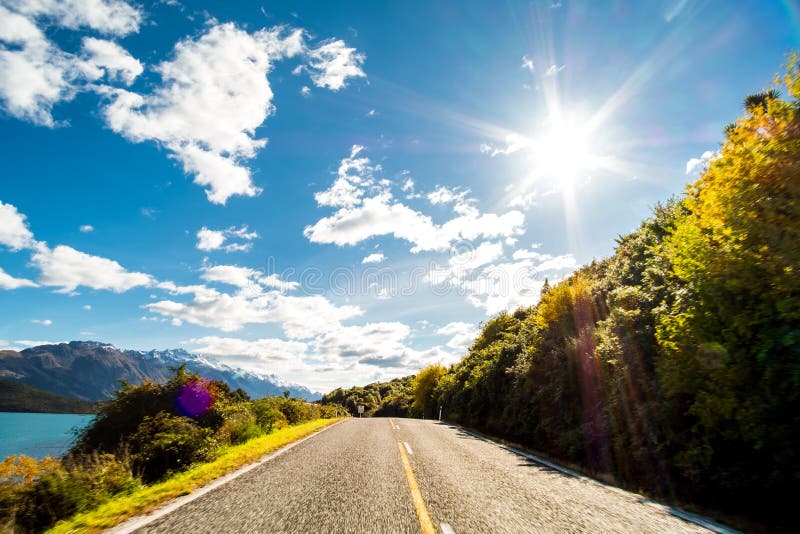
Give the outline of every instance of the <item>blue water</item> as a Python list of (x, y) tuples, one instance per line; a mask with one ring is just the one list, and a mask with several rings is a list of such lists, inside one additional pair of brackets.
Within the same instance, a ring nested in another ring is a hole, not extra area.
[(46, 456), (58, 457), (69, 449), (74, 439), (73, 429), (86, 426), (94, 416), (90, 415), (26, 413), (16, 413), (0, 412), (0, 460), (11, 455), (22, 454), (36, 458), (42, 458)]

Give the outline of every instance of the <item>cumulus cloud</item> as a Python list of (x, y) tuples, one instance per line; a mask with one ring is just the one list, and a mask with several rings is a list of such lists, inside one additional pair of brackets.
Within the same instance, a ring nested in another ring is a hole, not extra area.
[[(197, 325), (219, 329), (226, 332), (238, 331), (248, 324), (279, 323), (287, 336), (293, 339), (304, 339), (337, 328), (341, 321), (363, 314), (363, 310), (356, 306), (336, 306), (323, 296), (304, 296), (298, 297), (285, 295), (280, 291), (241, 291), (235, 294), (230, 294), (203, 286), (176, 287), (173, 285), (174, 294), (193, 294), (192, 300), (185, 302), (164, 300), (148, 304), (144, 307), (153, 313)], [(247, 283), (236, 279), (239, 284)], [(234, 282), (232, 277), (227, 282)], [(161, 288), (168, 288), (162, 283)]]
[(516, 133), (512, 133), (507, 135), (503, 144), (497, 145), (486, 143), (482, 144), (480, 148), (481, 152), (485, 154), (489, 154), (492, 158), (499, 155), (509, 155), (519, 151), (531, 145), (531, 139)]
[(122, 0), (1, 0), (0, 4), (3, 4), (17, 12), (33, 18), (44, 18), (60, 26), (74, 30), (84, 28), (95, 30), (101, 33), (122, 36), (137, 32), (143, 19), (143, 13), (137, 8)]
[(116, 261), (101, 257), (87, 254), (65, 245), (59, 245), (52, 249), (42, 243), (38, 243), (32, 255), (32, 264), (40, 270), (39, 283), (42, 285), (58, 287), (57, 293), (72, 293), (80, 286), (96, 289), (103, 289), (118, 292), (124, 292), (135, 287), (154, 285), (155, 281), (150, 275), (144, 273), (127, 271)]
[(306, 343), (295, 341), (289, 341), (273, 338), (267, 338), (252, 340), (247, 340), (229, 337), (207, 336), (191, 339), (189, 343), (200, 346), (191, 350), (200, 354), (219, 358), (234, 357), (248, 357), (257, 359), (263, 362), (272, 363), (276, 361), (291, 359), (297, 359), (305, 353), (307, 349)]
[(501, 311), (511, 311), (519, 307), (534, 305), (538, 300), (545, 277), (555, 279), (576, 267), (576, 261), (571, 254), (557, 256), (524, 249), (515, 251), (512, 255), (513, 261), (498, 261), (502, 255), (501, 243), (484, 243), (474, 250), (459, 254), (450, 259), (448, 265), (435, 267), (430, 270), (426, 279), (431, 285), (454, 290), (466, 297), (473, 306), (484, 309), (488, 315), (495, 314)]
[(51, 326), (53, 323), (53, 321), (49, 319), (40, 320), (38, 319), (34, 319), (30, 321), (33, 323), (38, 324), (45, 326)]
[[(319, 194), (317, 200), (320, 205), (342, 206), (334, 215), (323, 218), (304, 229), (304, 234), (311, 242), (344, 245), (353, 245), (372, 237), (386, 235), (405, 240), (412, 244), (411, 253), (430, 250), (447, 250), (453, 242), (460, 240), (471, 240), (482, 238), (510, 237), (524, 232), (524, 216), (520, 211), (513, 210), (501, 215), (495, 214), (483, 214), (465, 197), (466, 193), (442, 188), (434, 192), (432, 201), (439, 203), (456, 201), (454, 211), (460, 215), (441, 224), (435, 224), (431, 217), (413, 209), (394, 199), (390, 190), (391, 182), (387, 180), (376, 181), (370, 174), (367, 178), (363, 172), (345, 179), (340, 175), (331, 188)], [(354, 157), (361, 152), (362, 147), (354, 147), (349, 157), (343, 160), (342, 165), (352, 166)], [(358, 168), (376, 171), (378, 167), (370, 167), (369, 158), (358, 158)], [(365, 197), (368, 192), (374, 196)]]
[[(27, 225), (26, 216), (20, 213), (15, 206), (0, 201), (0, 243), (15, 251), (23, 249), (31, 249), (31, 265), (39, 269), (40, 273), (38, 281), (39, 285), (58, 287), (57, 292), (72, 293), (80, 286), (96, 289), (105, 289), (117, 292), (123, 292), (135, 287), (153, 285), (156, 279), (144, 273), (127, 271), (117, 261), (84, 253), (66, 245), (59, 245), (51, 249), (46, 243), (35, 240)], [(0, 284), (33, 287), (37, 284), (28, 280), (0, 277)]]
[[(248, 226), (242, 226), (238, 228), (232, 227), (222, 230), (213, 230), (203, 226), (196, 234), (197, 240), (196, 247), (198, 250), (209, 251), (221, 249), (227, 252), (239, 251), (244, 252), (249, 251), (252, 247), (252, 243), (245, 243), (241, 241), (250, 241), (259, 237), (258, 233), (254, 231), (249, 231)], [(226, 241), (238, 241), (229, 244), (225, 245)]]
[(398, 322), (380, 322), (354, 326), (345, 326), (330, 331), (312, 342), (317, 357), (324, 359), (357, 358), (403, 355), (407, 349), (402, 341), (410, 335), (410, 328), (405, 324)]
[(436, 330), (437, 334), (451, 337), (445, 346), (461, 352), (465, 351), (471, 346), (480, 330), (474, 325), (463, 322), (451, 322)]
[(186, 172), (195, 174), (195, 182), (205, 187), (208, 200), (222, 205), (233, 195), (254, 196), (260, 191), (252, 182), (249, 170), (240, 162), (252, 158), (266, 143), (266, 139), (255, 139), (254, 133), (272, 111), (273, 94), (267, 75), (275, 60), (301, 52), (299, 30), (286, 36), (279, 30), (264, 30), (250, 34), (231, 23), (213, 26), (197, 39), (186, 39), (176, 44), (173, 58), (155, 67), (163, 82), (148, 96), (121, 90), (109, 92), (111, 100), (103, 111), (107, 123), (115, 131), (135, 142), (153, 140), (162, 143), (183, 165)]
[(360, 203), (367, 187), (373, 186), (375, 182), (373, 175), (375, 171), (380, 170), (380, 166), (372, 166), (368, 157), (358, 157), (365, 147), (358, 145), (353, 145), (349, 156), (341, 160), (337, 173), (337, 178), (327, 190), (315, 193), (315, 199), (320, 206), (343, 207), (353, 206)]
[(141, 12), (124, 2), (115, 0), (0, 0), (0, 104), (11, 116), (49, 127), (57, 125), (51, 113), (57, 103), (71, 100), (79, 90), (86, 89), (86, 82), (95, 81), (107, 73), (109, 79), (119, 79), (129, 84), (142, 70), (142, 66), (125, 50), (113, 42), (89, 37), (85, 38), (82, 54), (73, 54), (63, 51), (47, 38), (39, 24), (51, 24), (70, 29), (89, 28), (106, 34), (123, 35), (137, 31), (141, 20)]
[(82, 44), (83, 54), (83, 60), (82, 66), (86, 75), (89, 79), (96, 80), (106, 76), (113, 81), (118, 80), (128, 85), (132, 84), (139, 75), (143, 72), (144, 68), (141, 62), (135, 58), (126, 50), (119, 45), (111, 41), (89, 37), (85, 37)]
[(337, 92), (344, 87), (348, 78), (357, 78), (366, 76), (361, 68), (366, 58), (364, 54), (359, 52), (354, 48), (347, 47), (343, 40), (329, 40), (317, 48), (308, 50), (308, 63), (307, 68), (313, 83), (318, 87), (324, 87)]
[(77, 74), (72, 56), (61, 51), (50, 42), (42, 31), (27, 17), (11, 11), (0, 5), (0, 78), (0, 103), (9, 114), (20, 119), (47, 126), (53, 126), (55, 122), (52, 116), (52, 108), (58, 102), (71, 99), (75, 92), (72, 84)]
[(38, 287), (38, 284), (30, 280), (21, 278), (16, 278), (8, 274), (0, 267), (0, 289), (11, 290), (23, 287)]
[(687, 161), (686, 166), (685, 173), (687, 176), (691, 176), (697, 178), (705, 171), (713, 160), (719, 157), (720, 153), (716, 151), (706, 151), (698, 158), (691, 158)]
[(27, 217), (18, 211), (16, 207), (10, 204), (5, 204), (0, 200), (0, 243), (14, 251), (29, 247), (33, 242), (33, 234), (29, 229), (26, 221)]
[(381, 263), (386, 259), (385, 255), (379, 252), (370, 254), (362, 259), (362, 264)]
[(79, 227), (79, 231), (83, 233), (89, 233), (93, 231), (94, 231), (94, 227), (91, 225), (82, 225)]
[(194, 175), (194, 182), (204, 188), (209, 202), (224, 205), (231, 196), (255, 196), (262, 190), (253, 183), (249, 162), (266, 144), (266, 139), (255, 138), (255, 131), (273, 112), (273, 91), (267, 76), (276, 60), (305, 54), (312, 79), (317, 86), (340, 90), (348, 77), (361, 76), (359, 54), (339, 41), (329, 42), (314, 50), (305, 46), (302, 29), (288, 31), (280, 27), (249, 33), (232, 23), (214, 25), (198, 38), (188, 38), (176, 44), (173, 58), (158, 65), (155, 69), (163, 82), (151, 94), (140, 94), (120, 89), (106, 90), (109, 102), (102, 111), (109, 127), (134, 142), (155, 141), (164, 146), (181, 165), (186, 173)]
[(535, 68), (533, 60), (526, 55), (525, 54), (522, 58), (521, 68), (523, 68), (532, 72), (536, 69)]

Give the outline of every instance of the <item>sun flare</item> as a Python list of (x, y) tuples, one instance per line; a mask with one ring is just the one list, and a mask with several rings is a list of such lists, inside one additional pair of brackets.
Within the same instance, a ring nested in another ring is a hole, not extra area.
[(555, 122), (538, 137), (533, 140), (531, 154), (533, 162), (533, 171), (539, 179), (553, 182), (554, 187), (562, 188), (571, 186), (575, 181), (586, 177), (596, 167), (598, 158), (594, 153), (594, 149), (591, 137), (587, 129), (574, 122), (564, 120)]

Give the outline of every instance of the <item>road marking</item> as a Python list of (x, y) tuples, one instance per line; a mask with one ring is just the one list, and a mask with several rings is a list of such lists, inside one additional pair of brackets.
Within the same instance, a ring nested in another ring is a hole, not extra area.
[(448, 524), (443, 522), (442, 524), (441, 522), (441, 528), (442, 534), (455, 534), (453, 528)]
[(393, 430), (398, 430), (399, 428), (390, 417), (389, 419), (389, 423)]
[(258, 467), (306, 441), (317, 436), (322, 433), (341, 424), (344, 419), (291, 443), (268, 454), (253, 463), (246, 465), (205, 485), (189, 494), (177, 498), (164, 504), (159, 508), (144, 515), (136, 515), (105, 531), (109, 534), (129, 534), (173, 512), (179, 508), (197, 499), (223, 485)]
[(416, 480), (412, 470), (410, 462), (402, 443), (398, 441), (398, 446), (403, 464), (409, 487), (423, 534), (436, 534), (436, 530), (433, 524)]
[(407, 442), (403, 442), (403, 444), (408, 453), (408, 454), (413, 455), (413, 451), (411, 447)]

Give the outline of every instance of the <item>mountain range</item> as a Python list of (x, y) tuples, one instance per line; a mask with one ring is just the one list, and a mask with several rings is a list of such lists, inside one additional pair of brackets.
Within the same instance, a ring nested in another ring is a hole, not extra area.
[(104, 400), (112, 396), (122, 380), (137, 384), (147, 379), (157, 382), (164, 382), (172, 374), (171, 367), (185, 365), (186, 369), (209, 379), (225, 381), (233, 389), (241, 388), (253, 398), (282, 394), (288, 390), (292, 396), (314, 401), (322, 395), (300, 385), (285, 382), (275, 375), (258, 373), (229, 366), (214, 359), (190, 353), (182, 349), (141, 351), (120, 349), (110, 344), (93, 341), (72, 341), (68, 343), (36, 346), (19, 351), (11, 350), (0, 350), (0, 379), (14, 380), (35, 388), (66, 396), (92, 401)]

